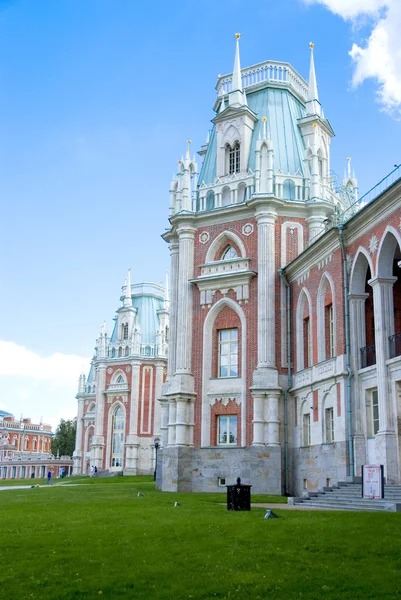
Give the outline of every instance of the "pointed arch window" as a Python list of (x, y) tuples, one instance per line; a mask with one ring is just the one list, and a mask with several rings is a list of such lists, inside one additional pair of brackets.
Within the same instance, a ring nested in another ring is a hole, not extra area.
[(234, 247), (230, 246), (228, 246), (223, 253), (222, 258), (222, 260), (228, 260), (238, 258), (238, 254)]
[(126, 323), (122, 325), (122, 329), (123, 339), (126, 340), (128, 339), (128, 323)]
[(119, 375), (119, 376), (116, 381), (117, 385), (118, 384), (124, 383), (124, 379), (122, 375)]
[(124, 432), (125, 423), (125, 419), (124, 410), (122, 406), (118, 406), (118, 408), (116, 409), (112, 418), (112, 446), (111, 467), (122, 467), (123, 465)]
[(229, 174), (240, 173), (240, 144), (237, 140), (233, 145), (228, 147), (229, 153)]

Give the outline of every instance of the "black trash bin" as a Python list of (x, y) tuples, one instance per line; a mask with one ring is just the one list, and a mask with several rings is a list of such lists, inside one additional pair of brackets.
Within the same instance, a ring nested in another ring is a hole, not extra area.
[(251, 485), (247, 485), (241, 484), (240, 478), (237, 478), (237, 482), (235, 485), (227, 486), (227, 509), (230, 510), (238, 511), (242, 510), (249, 511), (251, 510)]

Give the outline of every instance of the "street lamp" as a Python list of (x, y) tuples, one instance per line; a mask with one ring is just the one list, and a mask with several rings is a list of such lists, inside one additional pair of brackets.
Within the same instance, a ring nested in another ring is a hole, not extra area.
[(155, 437), (153, 441), (155, 449), (155, 462), (154, 477), (154, 481), (156, 481), (157, 462), (158, 449), (160, 445), (160, 439), (159, 437)]

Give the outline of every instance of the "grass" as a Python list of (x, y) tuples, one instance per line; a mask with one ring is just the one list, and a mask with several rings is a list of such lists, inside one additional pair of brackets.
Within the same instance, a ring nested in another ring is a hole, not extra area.
[[(401, 599), (401, 520), (399, 514), (289, 511), (277, 510), (281, 518), (276, 520), (263, 520), (264, 509), (255, 509), (247, 513), (234, 513), (226, 511), (223, 494), (172, 494), (155, 491), (150, 477), (99, 479), (77, 478), (49, 488), (1, 491), (1, 544), (0, 599), (18, 599), (61, 600), (102, 598), (106, 599), (129, 598), (137, 600), (215, 600), (370, 599)], [(253, 501), (266, 502), (266, 497), (256, 496)], [(175, 500), (182, 505), (174, 508)], [(69, 485), (80, 482), (87, 485)]]

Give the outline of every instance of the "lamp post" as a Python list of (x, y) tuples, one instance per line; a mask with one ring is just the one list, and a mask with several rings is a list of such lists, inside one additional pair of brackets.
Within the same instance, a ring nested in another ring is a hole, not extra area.
[(155, 437), (153, 441), (155, 449), (155, 462), (154, 477), (154, 481), (156, 481), (157, 462), (158, 449), (160, 445), (160, 439), (159, 437)]

